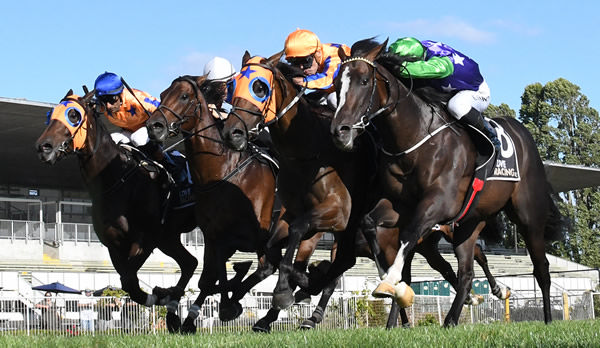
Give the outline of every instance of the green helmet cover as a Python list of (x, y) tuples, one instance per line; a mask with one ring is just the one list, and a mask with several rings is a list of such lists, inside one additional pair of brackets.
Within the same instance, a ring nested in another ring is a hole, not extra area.
[(405, 57), (409, 57), (421, 60), (424, 58), (425, 49), (419, 40), (411, 37), (405, 37), (397, 40), (389, 46), (388, 52), (393, 53), (399, 56)]

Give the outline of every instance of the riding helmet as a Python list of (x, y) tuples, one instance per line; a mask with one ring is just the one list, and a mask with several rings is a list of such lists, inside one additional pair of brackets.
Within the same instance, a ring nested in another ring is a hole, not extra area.
[(219, 82), (225, 82), (227, 81), (236, 74), (236, 71), (232, 64), (226, 59), (221, 57), (215, 57), (204, 65), (204, 75), (206, 75), (207, 80)]
[(388, 52), (393, 53), (399, 56), (404, 57), (420, 60), (424, 59), (425, 50), (423, 46), (420, 41), (412, 37), (405, 37), (397, 40), (389, 46)]
[(95, 92), (96, 96), (109, 95), (117, 95), (121, 93), (124, 87), (120, 77), (114, 73), (110, 72), (105, 72), (97, 77), (94, 84)]
[(286, 58), (297, 57), (305, 57), (314, 54), (317, 50), (321, 49), (321, 44), (319, 39), (316, 34), (310, 31), (301, 29), (298, 29), (287, 36), (285, 43), (285, 52)]

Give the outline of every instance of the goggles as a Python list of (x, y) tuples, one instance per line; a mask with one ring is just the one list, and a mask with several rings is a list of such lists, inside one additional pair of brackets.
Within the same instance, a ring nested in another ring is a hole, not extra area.
[(306, 69), (311, 67), (313, 63), (314, 58), (312, 54), (308, 56), (304, 57), (298, 57), (288, 58), (287, 60), (291, 65), (299, 67), (303, 69)]
[(106, 104), (106, 103), (113, 104), (117, 103), (120, 100), (120, 96), (118, 95), (103, 95), (98, 97), (99, 101)]

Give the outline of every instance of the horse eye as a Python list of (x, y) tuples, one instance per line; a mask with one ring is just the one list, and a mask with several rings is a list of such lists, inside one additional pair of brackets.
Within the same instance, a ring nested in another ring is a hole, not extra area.
[(189, 98), (189, 95), (185, 93), (181, 95), (181, 99), (186, 100)]
[(366, 86), (368, 84), (368, 80), (367, 78), (363, 78), (364, 79), (361, 79), (360, 83), (362, 84), (360, 85)]
[(252, 84), (252, 89), (255, 95), (260, 98), (264, 98), (267, 94), (268, 90), (267, 86), (263, 81), (257, 80)]
[(74, 109), (70, 109), (67, 115), (69, 122), (75, 126), (79, 124), (81, 120), (81, 115), (78, 110)]

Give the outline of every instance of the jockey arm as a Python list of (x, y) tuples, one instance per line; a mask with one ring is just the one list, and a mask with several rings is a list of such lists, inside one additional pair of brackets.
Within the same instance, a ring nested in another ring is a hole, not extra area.
[(451, 60), (447, 57), (440, 57), (434, 56), (427, 60), (411, 62), (406, 62), (403, 64), (403, 68), (400, 72), (401, 77), (406, 78), (435, 79), (439, 79), (447, 77), (454, 73), (454, 66)]
[[(324, 58), (318, 72), (312, 75), (307, 76), (304, 78), (307, 88), (310, 89), (326, 90), (331, 88), (334, 80), (338, 73), (341, 61), (340, 57), (338, 55), (339, 44), (323, 44), (323, 52)], [(341, 45), (348, 55), (350, 55), (350, 49), (345, 45)]]

